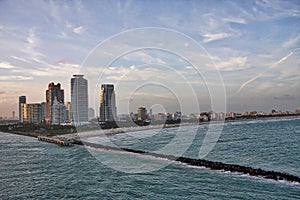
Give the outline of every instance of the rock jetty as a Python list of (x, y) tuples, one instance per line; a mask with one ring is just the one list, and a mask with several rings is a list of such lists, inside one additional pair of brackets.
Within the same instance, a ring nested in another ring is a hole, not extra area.
[(259, 168), (255, 168), (249, 167), (233, 164), (228, 164), (220, 162), (216, 162), (202, 159), (197, 159), (185, 157), (178, 157), (171, 155), (167, 155), (149, 152), (144, 151), (125, 148), (112, 147), (99, 144), (92, 143), (86, 142), (82, 142), (79, 140), (75, 140), (74, 144), (82, 145), (86, 145), (91, 147), (104, 149), (107, 150), (124, 151), (138, 154), (154, 156), (154, 157), (163, 158), (176, 161), (187, 164), (192, 166), (196, 166), (203, 167), (213, 170), (217, 170), (233, 172), (237, 172), (243, 174), (247, 174), (251, 176), (260, 177), (264, 177), (262, 178), (277, 180), (275, 181), (283, 180), (291, 182), (295, 182), (300, 183), (300, 177), (281, 172), (264, 170)]

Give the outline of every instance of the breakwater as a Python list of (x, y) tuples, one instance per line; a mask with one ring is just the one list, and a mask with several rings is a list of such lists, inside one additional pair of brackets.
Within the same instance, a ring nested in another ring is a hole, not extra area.
[(66, 139), (57, 138), (44, 136), (37, 136), (38, 140), (46, 142), (53, 143), (63, 146), (73, 146), (73, 142)]
[(270, 171), (261, 169), (232, 164), (228, 164), (220, 162), (210, 161), (202, 159), (197, 159), (185, 157), (179, 157), (171, 155), (167, 155), (137, 150), (126, 148), (121, 148), (108, 146), (87, 142), (83, 142), (79, 140), (74, 140), (73, 143), (80, 145), (86, 145), (95, 148), (100, 148), (106, 150), (124, 151), (133, 153), (152, 156), (160, 158), (163, 158), (187, 164), (192, 166), (196, 166), (203, 167), (213, 170), (219, 170), (233, 172), (237, 172), (242, 174), (246, 174), (257, 177), (262, 177), (268, 179), (277, 180), (275, 181), (283, 180), (291, 182), (295, 182), (300, 183), (300, 177), (295, 176), (290, 174), (274, 171)]

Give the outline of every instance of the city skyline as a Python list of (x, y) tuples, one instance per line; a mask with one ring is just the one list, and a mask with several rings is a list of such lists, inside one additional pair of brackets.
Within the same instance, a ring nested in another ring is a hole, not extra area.
[[(174, 2), (162, 1), (158, 2), (142, 1), (122, 1), (111, 4), (107, 2), (91, 2), (72, 1), (68, 2), (40, 1), (23, 2), (1, 1), (0, 5), (3, 10), (0, 15), (0, 56), (0, 116), (11, 117), (13, 111), (18, 112), (18, 97), (22, 95), (27, 97), (29, 102), (43, 102), (45, 87), (50, 81), (62, 83), (65, 94), (65, 100), (69, 101), (71, 97), (69, 85), (69, 77), (80, 72), (85, 59), (98, 44), (118, 33), (136, 28), (151, 27), (158, 27), (175, 30), (186, 35), (194, 40), (206, 50), (220, 73), (226, 90), (227, 110), (239, 112), (255, 110), (260, 111), (270, 111), (274, 109), (289, 110), (293, 111), (299, 107), (300, 94), (299, 49), (300, 40), (299, 15), (300, 3), (296, 1), (249, 1), (245, 2), (233, 1), (224, 2), (214, 1), (178, 1)], [(210, 103), (209, 94), (205, 88), (205, 84), (212, 86), (219, 84), (212, 75), (212, 81), (208, 83), (199, 81), (199, 76), (195, 76), (192, 66), (178, 57), (165, 52), (148, 49), (129, 53), (114, 61), (106, 70), (106, 76), (100, 81), (87, 72), (86, 76), (89, 81), (89, 104), (98, 112), (99, 101), (95, 93), (101, 89), (98, 84), (111, 83), (116, 85), (118, 113), (128, 113), (128, 107), (133, 108), (143, 105), (149, 108), (160, 101), (167, 111), (177, 111), (180, 103), (176, 103), (176, 96), (182, 96), (182, 82), (188, 80), (193, 87), (201, 110), (210, 110)], [(127, 89), (144, 82), (158, 82), (167, 85), (167, 89), (159, 88), (155, 86), (139, 88), (133, 93)], [(99, 77), (105, 66), (95, 65), (95, 68), (90, 68), (92, 72)], [(124, 47), (114, 43), (110, 51)], [(195, 109), (191, 106), (186, 108), (185, 112), (191, 112)], [(128, 41), (128, 45), (138, 42), (133, 39)], [(173, 86), (172, 91), (168, 91), (167, 83)], [(208, 64), (205, 69), (209, 70), (214, 67)], [(183, 76), (188, 79), (181, 79), (178, 75)], [(191, 56), (200, 56), (194, 54), (192, 49)], [(191, 94), (186, 96), (191, 99)], [(192, 104), (186, 101), (186, 105)]]

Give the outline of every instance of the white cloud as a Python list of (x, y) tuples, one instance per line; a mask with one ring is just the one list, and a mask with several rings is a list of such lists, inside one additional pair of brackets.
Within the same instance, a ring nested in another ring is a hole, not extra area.
[(131, 69), (135, 69), (135, 65), (131, 65), (130, 68)]
[(151, 92), (135, 92), (134, 94), (135, 96), (150, 97), (155, 97), (169, 99), (175, 99), (174, 95), (172, 95), (168, 93), (155, 93), (155, 91)]
[(63, 30), (58, 36), (58, 37), (66, 39), (64, 38), (68, 38), (68, 36)]
[(28, 80), (32, 80), (33, 78), (34, 77), (22, 76), (0, 76), (0, 81), (14, 81), (25, 80), (23, 81)]
[(246, 24), (246, 20), (242, 18), (226, 18), (222, 20), (225, 22), (230, 22), (242, 24)]
[(247, 61), (247, 57), (235, 57), (233, 58), (232, 58), (227, 61), (216, 63), (216, 64), (218, 68), (219, 69), (223, 71), (230, 71), (235, 70), (244, 69)]
[(135, 51), (137, 52), (133, 52), (129, 54), (127, 54), (124, 56), (122, 57), (126, 60), (132, 61), (135, 62), (153, 63), (164, 64), (166, 64), (166, 62), (162, 59), (158, 57), (154, 57), (147, 53), (142, 51)]
[(257, 79), (262, 76), (262, 73), (259, 73), (259, 74), (253, 77), (247, 81), (243, 83), (235, 94), (236, 95), (237, 94), (245, 87), (249, 84), (256, 80)]
[(187, 66), (184, 68), (189, 69), (194, 69), (194, 67), (192, 66)]
[(8, 62), (1, 62), (0, 64), (0, 68), (5, 69), (11, 69), (16, 67), (14, 66)]
[(281, 58), (279, 58), (281, 59), (277, 61), (272, 64), (271, 64), (270, 68), (273, 68), (277, 66), (288, 59), (289, 57), (293, 55), (293, 52), (290, 52), (289, 54)]
[(27, 63), (33, 63), (27, 59), (21, 57), (15, 56), (11, 56), (11, 58), (12, 58), (19, 61)]
[(49, 77), (63, 77), (70, 76), (73, 74), (78, 72), (80, 68), (80, 65), (78, 64), (63, 62), (59, 62), (55, 64), (51, 64), (44, 62), (44, 66), (37, 69), (30, 69), (18, 70), (14, 70), (14, 72), (22, 73), (26, 73), (25, 72), (34, 76), (35, 76), (42, 77), (40, 76)]
[(81, 26), (77, 27), (76, 27), (72, 29), (73, 32), (77, 34), (82, 34), (83, 30), (83, 27)]
[(202, 40), (204, 41), (202, 42), (206, 43), (217, 40), (220, 40), (231, 36), (231, 34), (227, 33), (218, 33), (216, 34), (208, 34), (202, 35), (206, 38)]

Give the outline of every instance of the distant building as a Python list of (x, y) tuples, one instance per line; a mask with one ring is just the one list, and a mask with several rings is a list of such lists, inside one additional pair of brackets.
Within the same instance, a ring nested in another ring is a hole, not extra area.
[(176, 112), (172, 114), (172, 119), (176, 121), (179, 120), (181, 120), (181, 112), (179, 111)]
[(88, 122), (88, 81), (82, 77), (85, 75), (73, 75), (73, 78), (71, 78), (71, 112), (72, 120), (75, 124), (79, 124), (84, 122)]
[(89, 108), (88, 111), (88, 118), (91, 119), (95, 118), (95, 110), (93, 108)]
[[(226, 114), (226, 118), (235, 119), (236, 117), (236, 113), (232, 112), (227, 112)], [(250, 114), (251, 114), (251, 113), (250, 112)]]
[(131, 115), (125, 114), (122, 114), (118, 115), (118, 121), (123, 122), (131, 122), (129, 121), (133, 118), (130, 116), (133, 116), (133, 114)]
[(101, 84), (100, 99), (100, 109), (99, 107), (100, 115), (100, 121), (104, 122), (105, 121), (115, 121), (117, 116), (117, 112), (115, 96), (114, 85), (110, 84), (103, 84), (102, 86)]
[(52, 108), (54, 101), (55, 97), (59, 103), (64, 103), (64, 90), (61, 89), (61, 85), (59, 82), (56, 86), (53, 82), (48, 84), (48, 90), (46, 90), (46, 122), (52, 124), (52, 123), (51, 119), (53, 118), (52, 115)]
[(166, 117), (164, 113), (158, 113), (154, 115), (154, 120), (159, 121), (165, 121), (166, 119)]
[(22, 107), (24, 105), (21, 105), (26, 103), (26, 96), (19, 96), (19, 121), (22, 122), (23, 122), (23, 118)]
[(46, 102), (42, 102), (41, 105), (41, 115), (42, 123), (45, 123), (46, 121)]
[(222, 120), (220, 121), (225, 120), (225, 113), (221, 112), (220, 114), (219, 112), (218, 119), (218, 120)]
[(146, 119), (147, 111), (145, 107), (139, 107), (138, 110), (138, 114), (137, 112), (138, 116), (138, 121), (142, 121)]
[(72, 121), (71, 108), (71, 102), (66, 102), (65, 104), (67, 115), (67, 121), (70, 122)]
[(172, 114), (166, 112), (165, 114), (166, 118), (167, 121), (171, 121), (172, 119)]
[(217, 116), (215, 112), (214, 111), (210, 111), (208, 114), (208, 118), (211, 120), (216, 120), (217, 118)]
[(35, 104), (22, 104), (22, 108), (21, 109), (23, 114), (22, 118), (22, 122), (25, 123), (29, 123), (38, 124), (42, 122), (42, 109), (41, 104), (37, 103)]
[(138, 114), (136, 113), (135, 112), (132, 116), (132, 120), (135, 122), (139, 121), (138, 120)]
[(51, 124), (58, 125), (62, 124), (67, 122), (67, 117), (68, 119), (66, 108), (64, 104), (60, 102), (55, 98), (51, 109), (52, 111), (51, 120)]

